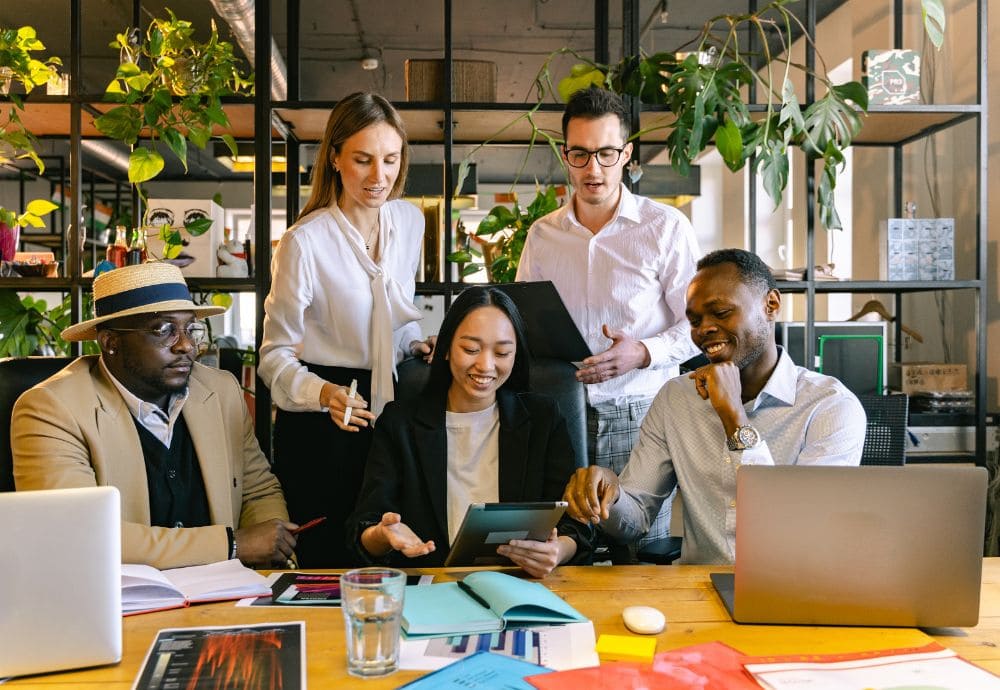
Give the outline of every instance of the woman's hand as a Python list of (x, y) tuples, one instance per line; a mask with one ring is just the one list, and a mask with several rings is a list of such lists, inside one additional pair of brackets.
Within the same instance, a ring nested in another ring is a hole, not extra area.
[(361, 536), (361, 544), (369, 554), (375, 557), (381, 557), (392, 551), (399, 551), (410, 558), (423, 556), (435, 551), (434, 541), (423, 542), (402, 520), (398, 513), (388, 512), (382, 515), (382, 521), (365, 529)]
[[(342, 430), (356, 433), (362, 427), (366, 427), (375, 420), (375, 415), (366, 409), (368, 405), (362, 396), (356, 393), (354, 397), (347, 396), (351, 390), (347, 387), (326, 382), (322, 387), (320, 397), (321, 406), (327, 408), (333, 422)], [(343, 423), (346, 408), (351, 408), (351, 413), (347, 424)]]
[(409, 348), (410, 354), (416, 357), (422, 357), (428, 363), (432, 362), (437, 335), (431, 335), (425, 341), (414, 340), (410, 343)]
[(502, 545), (497, 548), (497, 553), (508, 558), (534, 578), (543, 578), (551, 572), (555, 567), (571, 558), (576, 553), (576, 542), (569, 537), (557, 535), (557, 530), (553, 529), (547, 541), (541, 542), (530, 540), (512, 540), (506, 545)]

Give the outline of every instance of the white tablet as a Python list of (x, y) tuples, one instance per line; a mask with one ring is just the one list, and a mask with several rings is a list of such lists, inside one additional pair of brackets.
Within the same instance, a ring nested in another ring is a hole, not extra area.
[(513, 539), (528, 539), (545, 542), (568, 506), (564, 501), (546, 502), (502, 503), (476, 503), (469, 506), (458, 533), (444, 564), (450, 566), (509, 565), (510, 561), (496, 553), (496, 547)]

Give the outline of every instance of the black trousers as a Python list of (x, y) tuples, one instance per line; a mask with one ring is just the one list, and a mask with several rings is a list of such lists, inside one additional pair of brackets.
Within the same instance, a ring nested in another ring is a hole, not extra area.
[[(372, 436), (371, 426), (356, 432), (345, 432), (335, 425), (329, 414), (324, 412), (290, 412), (279, 409), (273, 433), (274, 451), (273, 470), (283, 488), (291, 520), (299, 524), (320, 516), (328, 517), (325, 522), (299, 535), (295, 551), (301, 568), (337, 568), (361, 565), (348, 549), (345, 540), (345, 522), (353, 510), (360, 490)], [(315, 365), (303, 362), (310, 371), (335, 384), (349, 385), (352, 379), (358, 379), (357, 392), (370, 402), (371, 371)]]

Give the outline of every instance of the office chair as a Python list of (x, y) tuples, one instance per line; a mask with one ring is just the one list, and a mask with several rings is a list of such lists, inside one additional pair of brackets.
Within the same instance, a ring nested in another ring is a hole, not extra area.
[[(540, 358), (531, 360), (530, 385), (532, 391), (545, 394), (555, 399), (567, 423), (567, 427), (577, 467), (587, 467), (587, 452), (586, 401), (584, 387), (575, 377), (576, 368), (568, 362), (556, 359)], [(397, 365), (396, 400), (410, 400), (423, 389), (429, 379), (430, 367), (420, 357), (405, 360)]]
[(13, 475), (10, 425), (14, 403), (23, 392), (57, 372), (75, 359), (71, 357), (23, 357), (19, 358), (0, 358), (0, 433), (0, 487), (0, 491), (11, 491), (15, 490)]
[(908, 420), (908, 396), (904, 394), (880, 395), (867, 394), (858, 396), (867, 416), (866, 435), (862, 454), (861, 465), (905, 465), (905, 454), (906, 428)]

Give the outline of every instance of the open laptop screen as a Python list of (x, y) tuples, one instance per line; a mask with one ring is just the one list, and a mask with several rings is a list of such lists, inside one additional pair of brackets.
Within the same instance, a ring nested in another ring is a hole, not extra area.
[(0, 564), (0, 641), (0, 677), (31, 674), (118, 662), (122, 654), (120, 500), (118, 490), (110, 486), (56, 490), (0, 493)]
[[(740, 468), (737, 481), (736, 556), (732, 616), (737, 622), (747, 623), (945, 627), (975, 625), (978, 620), (985, 521), (987, 473), (983, 467), (960, 466), (861, 467), (747, 466)], [(730, 578), (712, 577), (721, 594)]]

